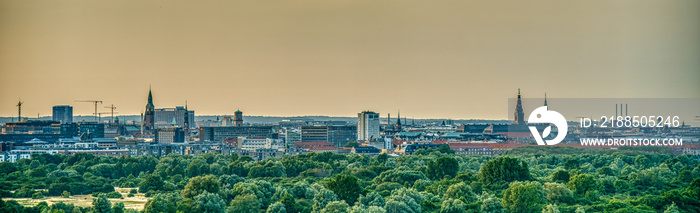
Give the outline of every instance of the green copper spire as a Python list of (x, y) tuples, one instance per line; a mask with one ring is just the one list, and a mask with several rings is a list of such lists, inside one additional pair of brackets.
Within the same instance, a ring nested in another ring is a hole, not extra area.
[(153, 109), (154, 107), (152, 95), (151, 88), (150, 84), (149, 86), (148, 102), (146, 106), (146, 108), (148, 108)]

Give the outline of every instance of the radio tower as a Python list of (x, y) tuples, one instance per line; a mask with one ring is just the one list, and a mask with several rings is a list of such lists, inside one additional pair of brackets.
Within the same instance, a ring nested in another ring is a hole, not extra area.
[(18, 108), (18, 122), (21, 122), (22, 121), (21, 112), (21, 107), (23, 103), (23, 101), (22, 103), (20, 98), (17, 105), (16, 105)]

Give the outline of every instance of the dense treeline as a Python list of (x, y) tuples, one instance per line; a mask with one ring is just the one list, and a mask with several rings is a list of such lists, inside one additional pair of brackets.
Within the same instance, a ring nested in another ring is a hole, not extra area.
[(0, 201), (0, 212), (84, 212), (119, 213), (134, 210), (124, 209), (123, 203), (111, 203), (107, 198), (115, 197), (114, 187), (138, 187), (138, 191), (151, 198), (145, 206), (143, 212), (342, 212), (589, 212), (700, 212), (700, 160), (695, 156), (649, 155), (525, 155), (497, 157), (457, 155), (450, 149), (422, 150), (413, 155), (394, 157), (383, 155), (371, 157), (363, 155), (319, 153), (280, 157), (257, 162), (247, 156), (206, 154), (194, 156), (185, 155), (151, 156), (111, 158), (80, 154), (72, 156), (52, 155), (33, 155), (31, 159), (21, 159), (14, 163), (0, 162), (0, 196), (14, 198), (92, 194), (95, 198), (92, 207), (84, 208), (62, 203), (49, 206), (45, 202), (33, 207), (24, 207), (11, 200)]

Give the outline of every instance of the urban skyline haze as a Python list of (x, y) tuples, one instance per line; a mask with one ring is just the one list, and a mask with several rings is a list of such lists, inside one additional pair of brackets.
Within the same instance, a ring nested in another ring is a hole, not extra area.
[(398, 112), (410, 118), (508, 119), (508, 98), (515, 98), (520, 87), (524, 98), (562, 98), (700, 98), (700, 1), (688, 0), (656, 1), (647, 0), (623, 1), (433, 1), (359, 0), (336, 1), (296, 0), (274, 2), (258, 1), (161, 1), (124, 0), (120, 1), (0, 1), (0, 117), (17, 116), (17, 100), (22, 99), (22, 116), (51, 115), (53, 105), (72, 105), (75, 115), (91, 115), (95, 106), (73, 100), (101, 100), (100, 112), (107, 112), (106, 106), (114, 104), (120, 114), (137, 115), (144, 109), (151, 84), (156, 108), (167, 108), (187, 105), (199, 115), (233, 114), (238, 108), (247, 115), (292, 116), (306, 115), (355, 116), (359, 111), (372, 110), (384, 116)]

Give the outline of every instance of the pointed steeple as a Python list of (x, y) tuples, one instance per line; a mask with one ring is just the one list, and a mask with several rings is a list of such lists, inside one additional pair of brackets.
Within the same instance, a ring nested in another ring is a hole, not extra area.
[(400, 126), (401, 124), (400, 109), (398, 112), (398, 116), (396, 116), (400, 119), (397, 119), (397, 123), (396, 124)]
[(152, 94), (151, 87), (149, 84), (148, 104), (147, 102), (146, 108), (148, 109), (151, 108), (149, 109), (154, 109), (153, 99)]
[(524, 119), (524, 113), (522, 108), (522, 104), (520, 92), (520, 87), (518, 90), (518, 93), (516, 105), (514, 115), (514, 124), (519, 125), (523, 125), (525, 124)]
[(547, 96), (545, 92), (544, 105), (545, 106), (547, 106)]

